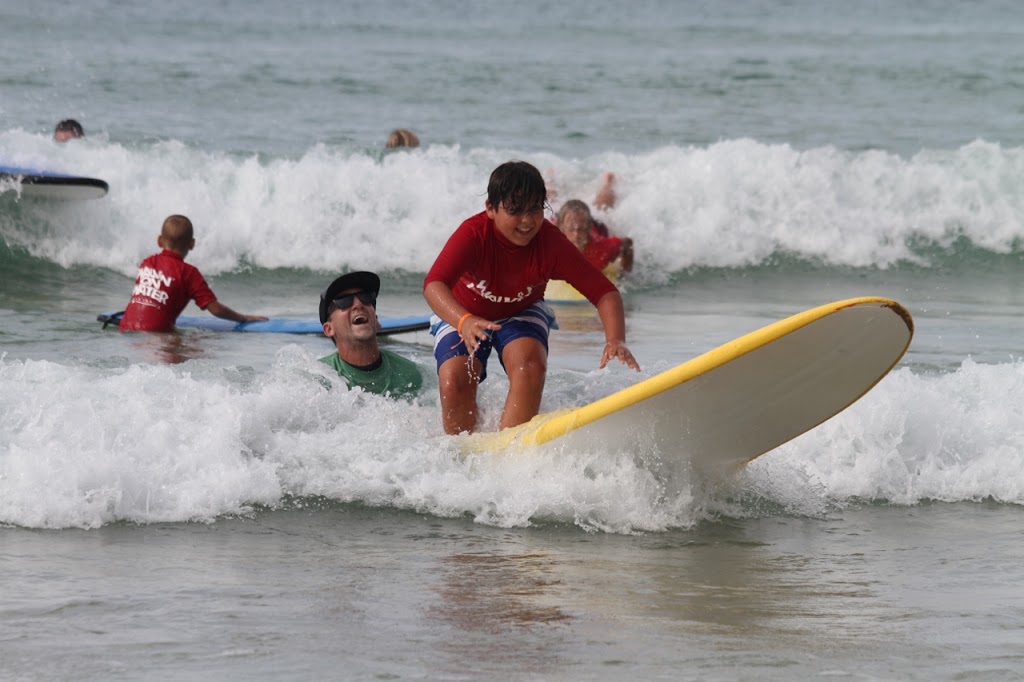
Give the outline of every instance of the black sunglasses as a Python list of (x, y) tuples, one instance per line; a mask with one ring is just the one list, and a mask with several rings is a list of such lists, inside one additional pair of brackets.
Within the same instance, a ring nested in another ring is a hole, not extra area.
[(340, 310), (345, 310), (353, 306), (354, 300), (358, 297), (359, 301), (366, 305), (375, 307), (377, 295), (376, 292), (365, 290), (344, 295), (332, 300), (333, 305)]

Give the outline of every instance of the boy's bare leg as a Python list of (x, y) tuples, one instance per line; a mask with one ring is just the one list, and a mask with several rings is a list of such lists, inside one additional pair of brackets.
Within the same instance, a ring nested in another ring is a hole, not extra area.
[(477, 393), (478, 379), (482, 367), (480, 362), (467, 356), (456, 356), (445, 361), (439, 369), (438, 376), (443, 428), (447, 434), (453, 435), (463, 432), (473, 432), (477, 424)]
[(536, 339), (528, 337), (522, 337), (511, 342), (504, 347), (502, 357), (504, 367), (509, 379), (510, 387), (499, 426), (502, 429), (525, 423), (538, 414), (546, 377), (547, 353), (542, 343)]

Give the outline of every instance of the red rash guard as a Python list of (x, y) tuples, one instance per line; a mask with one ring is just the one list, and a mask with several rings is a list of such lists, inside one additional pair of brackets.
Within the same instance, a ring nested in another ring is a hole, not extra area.
[(512, 316), (542, 299), (547, 281), (553, 279), (563, 279), (580, 291), (594, 306), (606, 294), (618, 289), (550, 222), (545, 219), (539, 232), (526, 246), (514, 245), (498, 233), (485, 211), (463, 222), (448, 240), (424, 280), (424, 287), (434, 281), (440, 281), (450, 288), (457, 301), (473, 314), (491, 320), (499, 320)]
[(119, 329), (123, 331), (153, 331), (164, 332), (173, 331), (176, 320), (191, 299), (195, 302), (203, 310), (216, 299), (199, 270), (184, 261), (183, 257), (178, 253), (165, 249), (160, 253), (147, 257), (140, 266), (130, 302), (119, 324)]
[(584, 254), (588, 261), (601, 271), (618, 257), (622, 249), (622, 239), (617, 237), (593, 237), (584, 250)]

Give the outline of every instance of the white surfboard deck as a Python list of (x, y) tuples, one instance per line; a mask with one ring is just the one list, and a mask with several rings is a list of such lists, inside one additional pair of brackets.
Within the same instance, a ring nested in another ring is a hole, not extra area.
[(735, 471), (744, 464), (811, 429), (848, 407), (881, 380), (903, 356), (913, 336), (913, 320), (903, 305), (886, 298), (864, 297), (827, 304), (759, 329), (638, 384), (581, 407), (539, 415), (527, 424), (495, 433), (477, 434), (464, 438), (463, 453), (513, 453), (534, 448), (557, 448), (570, 451), (601, 452), (654, 452), (663, 459), (685, 460), (705, 478), (720, 478)]
[(0, 181), (7, 181), (19, 184), (21, 196), (38, 198), (64, 200), (80, 200), (100, 198), (107, 194), (109, 188), (107, 182), (99, 179), (76, 176), (49, 171), (15, 167), (0, 166)]

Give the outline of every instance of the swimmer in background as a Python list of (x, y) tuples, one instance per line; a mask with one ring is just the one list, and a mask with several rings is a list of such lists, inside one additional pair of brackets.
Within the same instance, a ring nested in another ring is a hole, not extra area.
[(420, 141), (417, 135), (409, 129), (402, 128), (391, 131), (387, 139), (386, 148), (397, 148), (401, 147), (414, 148), (419, 146)]
[[(612, 236), (607, 226), (602, 222), (594, 219), (589, 207), (583, 200), (569, 199), (558, 211), (555, 221), (559, 228), (584, 254), (593, 265), (603, 271), (610, 265), (617, 262), (619, 270), (627, 273), (632, 271), (634, 259), (633, 242), (631, 238)], [(599, 209), (606, 210), (614, 207), (616, 200), (614, 185), (615, 175), (607, 171), (603, 176), (602, 186), (594, 198), (594, 206)]]
[(66, 119), (59, 122), (56, 126), (54, 131), (53, 138), (57, 143), (62, 143), (72, 139), (85, 137), (84, 131), (81, 125), (77, 120), (71, 119)]
[(560, 209), (556, 217), (556, 223), (560, 231), (583, 252), (588, 261), (603, 272), (608, 266), (617, 261), (622, 272), (631, 272), (634, 259), (632, 239), (610, 236), (606, 226), (594, 219), (586, 203), (577, 199), (570, 199)]
[[(634, 259), (633, 242), (632, 238), (612, 236), (608, 227), (605, 223), (594, 218), (589, 206), (584, 201), (577, 199), (570, 199), (563, 204), (553, 219), (560, 229), (587, 257), (589, 261), (613, 279), (620, 273), (627, 273), (632, 271)], [(611, 172), (605, 172), (602, 176), (602, 185), (596, 194), (592, 204), (595, 208), (602, 211), (614, 208), (617, 196), (614, 189), (615, 175)], [(549, 191), (549, 200), (555, 196), (555, 191), (553, 187)], [(607, 270), (610, 264), (614, 267)], [(549, 175), (554, 172), (549, 169)]]

